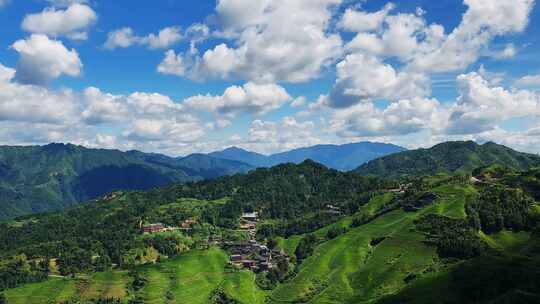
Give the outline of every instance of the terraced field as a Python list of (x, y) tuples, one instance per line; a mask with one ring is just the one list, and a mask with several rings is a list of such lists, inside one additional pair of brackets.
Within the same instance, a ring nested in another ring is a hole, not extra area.
[(72, 279), (53, 278), (45, 282), (27, 285), (6, 292), (8, 303), (37, 304), (52, 302), (56, 303), (72, 299), (87, 299), (110, 298), (128, 299), (136, 296), (143, 299), (145, 303), (208, 303), (209, 294), (221, 285), (229, 296), (247, 304), (254, 303), (264, 303), (265, 294), (256, 287), (254, 274), (250, 272), (226, 272), (225, 267), (228, 257), (224, 251), (215, 248), (205, 251), (192, 251), (179, 258), (154, 265), (147, 265), (138, 269), (147, 281), (146, 285), (140, 290), (135, 292), (129, 288), (132, 280), (125, 271), (118, 271), (98, 273), (90, 277), (83, 277)]
[(52, 278), (45, 282), (32, 284), (28, 284), (20, 288), (9, 290), (5, 293), (8, 299), (8, 303), (47, 303), (51, 301), (55, 303), (72, 299), (118, 298), (125, 298), (127, 295), (127, 286), (130, 280), (125, 271), (109, 272), (97, 273), (90, 277), (84, 276), (76, 279)]
[(47, 303), (51, 302), (56, 303), (67, 300), (75, 296), (77, 292), (76, 283), (74, 280), (70, 280), (57, 278), (52, 278), (45, 282), (25, 285), (19, 288), (8, 290), (4, 293), (9, 303), (20, 304), (34, 304)]
[[(62, 279), (52, 279), (43, 283), (26, 285), (6, 293), (9, 303), (44, 303), (76, 298), (88, 299), (101, 297), (130, 298), (137, 297), (143, 299), (145, 303), (207, 303), (212, 292), (221, 287), (229, 297), (246, 304), (271, 303), (373, 303), (388, 295), (394, 294), (415, 284), (415, 292), (422, 291), (422, 284), (444, 288), (444, 275), (452, 270), (438, 259), (435, 248), (424, 243), (424, 236), (415, 230), (414, 221), (425, 214), (433, 213), (458, 218), (465, 218), (465, 197), (474, 193), (475, 189), (471, 186), (450, 185), (439, 187), (434, 190), (440, 197), (435, 203), (417, 212), (406, 212), (400, 209), (385, 214), (362, 226), (351, 229), (346, 233), (319, 245), (311, 256), (300, 265), (297, 276), (270, 292), (261, 291), (255, 283), (255, 274), (246, 271), (234, 272), (226, 271), (227, 253), (215, 247), (205, 251), (192, 251), (176, 259), (137, 268), (147, 280), (146, 286), (136, 292), (130, 289), (131, 279), (126, 273), (117, 271), (97, 274), (91, 277), (74, 280)], [(490, 236), (480, 235), (491, 247), (503, 250), (511, 250), (525, 244), (529, 235), (522, 233), (504, 232)], [(393, 199), (390, 193), (373, 199), (361, 210), (369, 214), (374, 214), (378, 208)], [(292, 255), (302, 235), (279, 240), (279, 245)], [(314, 233), (322, 238), (330, 228), (336, 226), (349, 227), (352, 217), (347, 217)], [(372, 243), (377, 238), (385, 238), (382, 242)], [(421, 294), (417, 294), (418, 302), (422, 302)]]
[[(424, 236), (414, 230), (414, 220), (425, 214), (433, 213), (456, 217), (465, 217), (463, 196), (473, 193), (473, 188), (462, 186), (440, 187), (436, 192), (442, 196), (435, 204), (414, 213), (408, 213), (401, 210), (397, 210), (384, 215), (343, 235), (322, 244), (316, 249), (313, 255), (304, 261), (297, 276), (291, 281), (278, 287), (271, 295), (272, 303), (368, 303), (373, 302), (385, 295), (395, 293), (407, 285), (405, 278), (409, 276), (420, 276), (440, 267), (435, 248), (423, 244)], [(374, 211), (391, 198), (387, 196), (373, 199), (368, 205), (362, 207)], [(375, 246), (370, 245), (371, 240), (385, 236), (384, 241)], [(351, 220), (347, 218), (333, 225), (344, 225)], [(323, 234), (327, 228), (323, 228), (315, 234)], [(281, 243), (290, 245), (286, 239)]]

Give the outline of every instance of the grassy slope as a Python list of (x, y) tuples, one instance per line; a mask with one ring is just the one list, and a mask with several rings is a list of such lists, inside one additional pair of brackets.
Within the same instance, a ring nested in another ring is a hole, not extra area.
[[(516, 273), (523, 272), (526, 268), (528, 273), (538, 272), (538, 257), (524, 258), (518, 254), (527, 251), (530, 246), (535, 245), (531, 238), (530, 233), (526, 232), (515, 233), (507, 231), (503, 231), (489, 236), (480, 232), (480, 237), (486, 241), (489, 246), (501, 252), (501, 256), (483, 257), (478, 258), (454, 265), (439, 272), (430, 273), (406, 287), (397, 294), (383, 299), (376, 303), (385, 304), (405, 303), (424, 304), (432, 304), (444, 299), (446, 303), (464, 303), (467, 299), (471, 304), (470, 293), (461, 291), (461, 296), (457, 291), (475, 283), (484, 286), (483, 282), (494, 276), (508, 276), (511, 282), (516, 278)], [(538, 303), (539, 299), (534, 296), (530, 298), (519, 290), (513, 289), (495, 303)], [(469, 267), (468, 274), (472, 278), (464, 283), (451, 277), (463, 266)], [(486, 291), (478, 291), (475, 286), (470, 288), (481, 293)]]
[(480, 233), (481, 238), (491, 247), (508, 253), (517, 252), (521, 249), (525, 247), (530, 239), (530, 233), (526, 232), (520, 232), (516, 233), (508, 231), (503, 231), (491, 235), (487, 235), (481, 232)]
[(244, 303), (263, 303), (264, 293), (256, 288), (254, 274), (250, 272), (225, 272), (224, 268), (228, 261), (228, 257), (225, 252), (216, 248), (205, 251), (192, 251), (177, 259), (165, 262), (158, 265), (146, 266), (143, 270), (149, 280), (148, 284), (140, 291), (147, 303), (166, 303), (166, 294), (169, 289), (172, 295), (171, 303), (196, 303), (206, 304), (212, 291), (221, 285), (230, 296)]
[[(365, 212), (368, 215), (374, 215), (377, 210), (382, 206), (392, 200), (394, 194), (388, 193), (383, 195), (377, 196), (372, 199), (365, 205), (361, 207), (361, 211)], [(303, 235), (295, 235), (286, 239), (281, 237), (277, 238), (278, 243), (278, 247), (282, 248), (286, 253), (290, 255), (294, 255), (297, 246), (299, 242)], [(335, 227), (349, 227), (352, 222), (352, 217), (349, 216), (342, 219), (335, 223), (322, 228), (314, 232), (314, 234), (320, 237), (325, 237), (329, 230)]]
[[(229, 273), (224, 270), (228, 258), (225, 252), (216, 248), (205, 251), (192, 251), (176, 259), (153, 265), (144, 266), (139, 269), (144, 275), (148, 282), (137, 294), (143, 298), (146, 303), (207, 303), (211, 292), (221, 284), (228, 295), (246, 304), (264, 303), (265, 294), (256, 287), (254, 274), (250, 272), (239, 272)], [(110, 272), (98, 273), (88, 278), (80, 278), (75, 280), (54, 278), (42, 283), (29, 284), (19, 288), (8, 290), (6, 294), (9, 303), (33, 304), (62, 301), (76, 298), (85, 299), (108, 298), (128, 298), (128, 287), (131, 280), (123, 270)], [(167, 291), (171, 299), (167, 300)]]
[(224, 282), (223, 286), (228, 295), (233, 298), (244, 304), (261, 304), (265, 303), (266, 292), (259, 290), (255, 284), (255, 275), (250, 272), (244, 271), (231, 274), (229, 274), (227, 278)]
[(32, 284), (28, 284), (19, 288), (8, 290), (6, 294), (9, 303), (46, 303), (50, 301), (58, 302), (76, 298), (84, 299), (107, 298), (125, 298), (127, 295), (127, 286), (130, 281), (126, 271), (109, 272), (97, 273), (88, 278), (84, 277), (75, 280), (71, 279), (52, 278), (45, 282)]
[[(418, 274), (437, 266), (438, 259), (434, 248), (426, 246), (422, 241), (424, 236), (414, 231), (413, 221), (422, 215), (429, 213), (436, 213), (456, 217), (464, 217), (464, 196), (474, 191), (473, 187), (452, 186), (436, 188), (436, 190), (442, 197), (436, 204), (415, 213), (407, 213), (400, 210), (394, 211), (358, 228), (353, 229), (344, 235), (320, 245), (312, 256), (303, 263), (297, 276), (289, 282), (278, 287), (270, 296), (275, 303), (287, 303), (298, 301), (313, 303), (362, 303), (374, 301), (384, 295), (393, 293), (405, 287), (404, 277), (412, 273)], [(386, 236), (387, 239), (375, 247), (370, 246), (371, 239)], [(376, 210), (376, 206), (384, 202), (384, 198), (378, 198), (365, 207)], [(281, 242), (287, 244), (286, 240)]]
[(42, 283), (28, 284), (18, 288), (9, 290), (5, 292), (8, 303), (20, 304), (47, 303), (50, 301), (58, 302), (66, 300), (76, 295), (77, 290), (75, 281), (55, 278)]
[[(425, 284), (426, 288), (433, 288), (433, 283), (442, 288), (448, 283), (444, 278), (448, 270), (440, 262), (434, 248), (423, 244), (424, 236), (414, 230), (414, 220), (427, 213), (435, 213), (453, 217), (464, 217), (465, 196), (475, 192), (472, 186), (445, 185), (435, 189), (441, 198), (434, 204), (414, 213), (397, 210), (384, 215), (365, 225), (352, 229), (347, 233), (318, 246), (313, 255), (300, 266), (298, 275), (290, 281), (281, 285), (270, 294), (271, 303), (291, 303), (296, 301), (310, 303), (367, 303), (374, 302), (386, 295), (395, 293), (409, 286)], [(232, 297), (244, 303), (264, 303), (264, 298), (267, 294), (256, 287), (253, 274), (249, 272), (226, 272), (227, 255), (222, 250), (216, 248), (206, 251), (192, 251), (179, 258), (156, 265), (149, 265), (141, 268), (149, 283), (137, 293), (151, 303), (167, 303), (167, 292), (171, 303), (206, 303), (211, 292), (220, 285)], [(44, 299), (59, 300), (66, 299), (81, 291), (80, 283), (69, 280), (54, 279), (44, 283), (28, 285), (5, 293), (11, 303), (43, 303)], [(112, 279), (117, 287), (113, 289), (100, 287), (105, 280), (119, 273), (95, 274), (89, 281), (89, 286), (81, 296), (85, 298), (114, 294), (125, 297), (128, 279), (122, 276), (124, 282), (117, 284), (118, 279)], [(520, 244), (526, 239), (527, 235), (504, 233), (484, 237), (494, 247), (511, 248), (511, 244)], [(369, 213), (373, 213), (392, 197), (388, 194), (374, 199), (362, 208)], [(280, 239), (280, 245), (292, 255), (301, 236), (294, 236), (288, 239)], [(348, 226), (352, 219), (348, 217), (334, 224), (314, 232), (323, 237), (331, 226)], [(421, 277), (412, 283), (405, 283), (404, 278), (413, 273)], [(372, 238), (387, 237), (383, 242), (374, 247), (369, 244)], [(422, 304), (422, 295), (418, 294), (418, 302)], [(430, 298), (426, 298), (424, 303), (429, 303)]]

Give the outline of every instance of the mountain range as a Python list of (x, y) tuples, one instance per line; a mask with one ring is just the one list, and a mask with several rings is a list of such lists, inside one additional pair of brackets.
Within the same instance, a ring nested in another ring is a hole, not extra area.
[(386, 155), (401, 152), (406, 150), (405, 148), (391, 144), (368, 142), (360, 142), (341, 145), (317, 145), (293, 150), (270, 155), (265, 155), (245, 150), (237, 147), (233, 147), (208, 154), (210, 156), (218, 158), (240, 161), (247, 163), (255, 167), (269, 167), (284, 163), (293, 163), (297, 164), (309, 159), (322, 164), (329, 168), (336, 169), (342, 171), (348, 171), (356, 168), (366, 162)]
[(234, 147), (207, 154), (192, 154), (185, 157), (172, 157), (160, 154), (131, 151), (124, 152), (117, 150), (91, 149), (70, 144), (51, 144), (43, 146), (11, 147), (6, 145), (0, 148), (0, 219), (6, 219), (28, 214), (58, 210), (97, 198), (116, 190), (144, 190), (176, 183), (196, 181), (247, 172), (259, 167), (270, 167), (285, 163), (301, 163), (308, 159), (330, 168), (345, 171), (351, 170), (360, 175), (394, 178), (410, 176), (432, 175), (438, 173), (470, 172), (479, 167), (496, 164), (519, 170), (540, 166), (540, 156), (518, 152), (504, 146), (488, 143), (481, 145), (470, 141), (442, 143), (431, 148), (407, 151), (401, 147), (389, 144), (364, 142), (342, 145), (321, 145), (293, 150), (271, 155), (264, 155)]
[(516, 151), (508, 147), (491, 142), (483, 144), (479, 144), (473, 141), (456, 141), (454, 142), (447, 142), (436, 145), (428, 149), (421, 149), (406, 151), (399, 153), (385, 156), (365, 163), (355, 170), (356, 173), (363, 175), (376, 176), (388, 178), (396, 178), (410, 176), (422, 176), (433, 175), (439, 173), (464, 173), (471, 172), (476, 168), (493, 165), (499, 165), (517, 170), (527, 170), (531, 168), (540, 166), (540, 156)]
[(57, 210), (101, 196), (115, 190), (142, 190), (165, 185), (175, 182), (193, 181), (237, 173), (245, 173), (253, 168), (249, 165), (236, 161), (217, 159), (204, 155), (192, 155), (182, 158), (174, 158), (158, 154), (148, 154), (137, 151), (122, 152), (117, 150), (91, 149), (69, 144), (50, 144), (43, 146), (15, 147), (0, 146), (0, 219), (13, 217), (25, 214)]
[[(538, 166), (537, 156), (522, 153), (491, 143), (480, 145), (469, 142), (451, 142), (413, 153), (403, 152), (409, 160), (392, 167), (411, 181), (403, 182), (330, 169), (313, 161), (254, 169), (247, 173), (188, 183), (177, 183), (146, 191), (118, 191), (85, 204), (55, 213), (29, 215), (0, 223), (0, 300), (9, 303), (39, 304), (44, 303), (72, 304), (135, 303), (231, 303), (254, 304), (305, 303), (319, 304), (372, 303), (382, 304), (467, 303), (540, 303), (540, 169), (521, 171), (511, 168)], [(246, 220), (246, 213), (258, 219), (254, 233), (242, 227)], [(431, 169), (427, 164), (436, 163), (441, 171), (429, 176), (422, 176)], [(450, 173), (468, 173), (473, 164), (492, 165), (474, 169), (472, 175)], [(156, 232), (144, 233), (145, 227), (157, 227)], [(509, 169), (497, 164), (507, 160)]]
[(27, 214), (58, 210), (99, 197), (116, 190), (143, 190), (166, 185), (176, 182), (188, 182), (247, 172), (257, 167), (268, 167), (283, 163), (299, 163), (309, 158), (313, 159), (333, 168), (344, 170), (351, 169), (373, 158), (404, 150), (400, 147), (392, 145), (365, 142), (340, 146), (324, 145), (299, 149), (268, 156), (235, 148), (208, 154), (192, 154), (185, 157), (174, 157), (153, 153), (145, 153), (135, 150), (124, 152), (117, 150), (91, 149), (76, 145), (55, 143), (43, 146), (0, 146), (0, 219), (5, 219)]

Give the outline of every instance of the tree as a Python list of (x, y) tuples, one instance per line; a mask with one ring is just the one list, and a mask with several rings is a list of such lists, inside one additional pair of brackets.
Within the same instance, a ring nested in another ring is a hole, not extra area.
[(533, 204), (534, 200), (519, 189), (508, 188), (501, 186), (491, 186), (484, 189), (477, 198), (469, 201), (466, 205), (466, 210), (471, 223), (475, 227), (479, 227), (486, 233), (495, 233), (505, 229), (509, 229), (518, 231), (532, 229), (535, 222), (534, 215), (530, 212), (530, 208)]
[(87, 271), (92, 269), (92, 257), (90, 252), (86, 250), (79, 248), (72, 248), (71, 250), (67, 250), (62, 252), (58, 260), (59, 270), (62, 275), (73, 275), (79, 272)]
[(300, 241), (295, 251), (295, 256), (297, 257), (297, 261), (299, 262), (304, 259), (308, 257), (313, 253), (314, 249), (317, 244), (318, 240), (316, 236), (312, 234), (308, 234), (303, 238)]
[(110, 257), (106, 254), (98, 256), (94, 262), (96, 272), (97, 271), (106, 271), (110, 269), (112, 263)]
[(267, 245), (269, 249), (273, 249), (277, 247), (278, 243), (274, 238), (271, 238), (267, 240)]

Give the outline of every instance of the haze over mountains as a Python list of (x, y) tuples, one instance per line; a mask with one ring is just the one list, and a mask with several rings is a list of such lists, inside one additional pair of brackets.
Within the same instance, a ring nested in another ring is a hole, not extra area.
[(345, 171), (354, 169), (357, 174), (393, 178), (412, 175), (427, 175), (444, 172), (470, 171), (477, 167), (498, 164), (521, 170), (540, 165), (540, 156), (517, 152), (509, 148), (492, 143), (481, 145), (471, 142), (450, 142), (437, 145), (433, 148), (407, 151), (396, 145), (366, 142), (342, 145), (320, 145), (292, 150), (267, 156), (235, 147), (207, 154), (192, 154), (185, 157), (170, 157), (165, 155), (135, 151), (122, 152), (117, 150), (91, 149), (69, 144), (51, 144), (44, 146), (20, 147), (0, 146), (0, 193), (3, 198), (0, 205), (0, 218), (9, 218), (26, 214), (57, 210), (102, 196), (116, 190), (143, 190), (173, 183), (194, 181), (247, 172), (258, 167), (269, 167), (284, 163), (300, 163), (309, 159), (334, 169)]
[(482, 145), (470, 142), (448, 142), (437, 145), (432, 148), (407, 151), (401, 147), (389, 144), (364, 142), (341, 145), (320, 145), (297, 149), (267, 156), (235, 147), (207, 154), (192, 154), (185, 157), (172, 157), (161, 154), (86, 148), (69, 144), (50, 144), (45, 146), (13, 147), (6, 146), (0, 147), (0, 220), (27, 214), (58, 210), (94, 199), (116, 190), (144, 190), (173, 183), (195, 181), (248, 172), (259, 167), (270, 167), (285, 163), (300, 163), (309, 159), (328, 167), (342, 171), (354, 170), (357, 174), (387, 178), (398, 178), (406, 176), (432, 175), (438, 173), (469, 172), (476, 168), (496, 164), (520, 171), (540, 166), (540, 156), (518, 152), (504, 146), (488, 143)]
[(210, 156), (225, 159), (241, 161), (249, 164), (255, 167), (269, 167), (283, 163), (300, 163), (308, 159), (312, 160), (334, 169), (345, 171), (354, 169), (366, 162), (389, 154), (405, 151), (406, 149), (397, 145), (380, 143), (366, 142), (360, 142), (341, 145), (319, 145), (307, 147), (270, 155), (265, 155), (248, 151), (237, 147), (233, 147), (220, 151), (207, 154)]
[(267, 167), (287, 162), (299, 163), (309, 158), (332, 168), (343, 170), (353, 169), (366, 161), (405, 149), (392, 145), (365, 142), (340, 146), (324, 145), (299, 149), (268, 156), (235, 148), (208, 154), (192, 154), (185, 157), (172, 157), (160, 154), (131, 151), (124, 152), (116, 150), (91, 149), (69, 144), (51, 144), (44, 146), (14, 147), (6, 146), (0, 147), (0, 219), (13, 217), (26, 214), (57, 210), (102, 196), (116, 190), (142, 190), (166, 185), (176, 182), (188, 182), (247, 172), (257, 167)]

